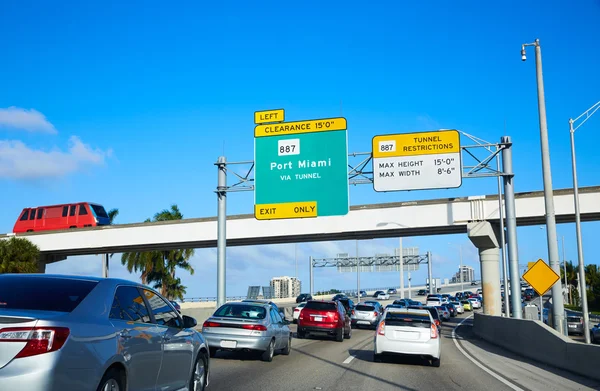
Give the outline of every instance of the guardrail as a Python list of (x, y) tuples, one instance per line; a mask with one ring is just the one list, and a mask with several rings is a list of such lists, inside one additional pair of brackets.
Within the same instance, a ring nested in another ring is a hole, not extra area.
[[(184, 298), (181, 302), (215, 302), (217, 301), (217, 297), (192, 297), (188, 298)], [(239, 301), (243, 300), (247, 298), (247, 296), (232, 296), (226, 298), (226, 301)]]

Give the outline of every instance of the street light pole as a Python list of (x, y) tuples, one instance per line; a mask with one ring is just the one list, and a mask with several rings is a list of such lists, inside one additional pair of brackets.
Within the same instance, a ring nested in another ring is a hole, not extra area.
[[(562, 253), (563, 263), (564, 283), (564, 288), (565, 290), (568, 289), (567, 282), (567, 271), (566, 266), (565, 247), (565, 238), (563, 234), (562, 237)], [(568, 296), (567, 294), (566, 298), (567, 304), (568, 302)]]
[[(539, 120), (543, 177), (547, 236), (549, 263), (553, 270), (560, 275), (560, 264), (557, 241), (556, 223), (554, 205), (550, 158), (545, 101), (543, 78), (541, 49), (539, 39), (536, 39), (534, 43), (526, 44), (522, 45), (522, 60), (525, 61), (526, 57), (525, 46), (535, 46), (535, 53), (537, 88)], [(552, 289), (553, 328), (562, 334), (565, 334), (564, 313), (564, 301), (561, 284), (553, 284)]]
[[(587, 293), (585, 287), (585, 268), (582, 244), (580, 211), (576, 162), (575, 144), (574, 135), (575, 131), (589, 119), (600, 107), (600, 101), (599, 101), (574, 120), (569, 119), (572, 163), (573, 186), (574, 202), (576, 230), (578, 261), (578, 267), (579, 271), (578, 276), (580, 283), (583, 287), (580, 292), (580, 297), (584, 322), (585, 336), (586, 345), (590, 343), (590, 337), (588, 332), (589, 328), (589, 318), (587, 298)], [(574, 127), (575, 122), (585, 116), (583, 120), (578, 126)]]
[(357, 275), (357, 302), (360, 303), (361, 294), (360, 289), (360, 270), (359, 249), (358, 238), (356, 241), (356, 255)]
[(399, 239), (399, 251), (400, 271), (400, 293), (401, 299), (404, 299), (404, 283), (403, 252), (403, 241), (401, 236)]
[(463, 269), (463, 262), (462, 249), (462, 245), (459, 245), (460, 266), (460, 278), (461, 288), (461, 292), (464, 292), (464, 288)]

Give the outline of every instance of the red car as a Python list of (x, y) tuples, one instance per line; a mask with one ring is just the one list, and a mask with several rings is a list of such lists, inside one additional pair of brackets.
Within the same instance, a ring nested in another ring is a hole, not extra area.
[(299, 315), (298, 321), (297, 338), (303, 338), (308, 334), (323, 334), (335, 337), (338, 342), (342, 342), (344, 338), (350, 339), (352, 334), (351, 319), (342, 303), (338, 301), (319, 301), (309, 300)]
[(97, 226), (110, 224), (110, 220), (103, 206), (87, 202), (55, 205), (47, 206), (42, 206), (34, 208), (24, 208), (12, 230), (16, 233), (56, 230)]

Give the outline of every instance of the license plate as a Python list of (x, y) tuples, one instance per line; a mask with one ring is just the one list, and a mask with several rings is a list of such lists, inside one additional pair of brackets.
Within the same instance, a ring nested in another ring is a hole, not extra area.
[(314, 319), (314, 321), (319, 322), (323, 321), (323, 318), (320, 316), (315, 316)]
[(357, 321), (357, 324), (362, 324), (367, 325), (371, 323), (367, 321), (366, 321)]
[(220, 342), (220, 346), (223, 348), (236, 348), (237, 344), (237, 342), (235, 341), (223, 340)]
[(575, 328), (578, 326), (574, 325), (569, 325), (570, 328)]

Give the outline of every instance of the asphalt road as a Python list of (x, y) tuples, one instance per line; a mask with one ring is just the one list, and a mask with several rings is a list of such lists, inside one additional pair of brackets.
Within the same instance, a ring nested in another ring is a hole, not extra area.
[[(223, 390), (396, 390), (427, 390), (431, 389), (446, 390), (588, 390), (599, 389), (600, 384), (537, 364), (533, 365), (494, 346), (473, 337), (469, 319), (453, 333), (458, 323), (464, 319), (464, 315), (444, 323), (442, 329), (442, 359), (440, 368), (431, 367), (428, 362), (417, 358), (390, 358), (381, 363), (373, 362), (373, 330), (354, 329), (352, 338), (341, 343), (324, 338), (294, 339), (290, 356), (276, 355), (271, 363), (262, 362), (257, 356), (245, 353), (219, 352), (211, 361), (212, 367), (210, 389)], [(291, 328), (295, 332), (296, 328), (293, 324)]]

